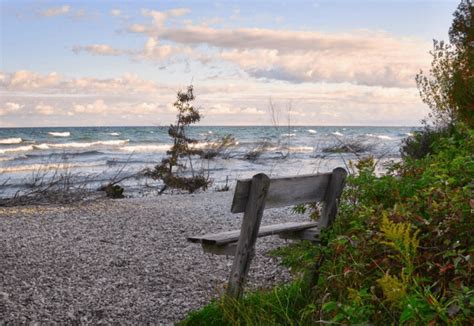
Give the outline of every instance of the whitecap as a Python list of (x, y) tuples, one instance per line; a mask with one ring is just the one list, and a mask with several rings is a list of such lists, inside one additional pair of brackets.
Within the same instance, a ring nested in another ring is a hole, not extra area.
[(294, 147), (290, 147), (290, 152), (313, 152), (314, 148), (309, 146), (298, 146)]
[(58, 170), (66, 170), (72, 168), (94, 167), (104, 165), (101, 163), (96, 162), (94, 163), (68, 163), (61, 162), (57, 163), (34, 164), (14, 166), (10, 167), (0, 168), (0, 173), (24, 172), (29, 171), (37, 171)]
[(63, 143), (54, 144), (52, 143), (45, 143), (37, 145), (32, 145), (36, 149), (44, 150), (51, 149), (55, 149), (60, 148), (58, 149), (75, 148), (85, 148), (95, 146), (121, 146), (126, 144), (130, 141), (128, 139), (126, 140), (113, 140), (103, 141), (89, 142), (79, 143), (81, 142)]
[(10, 153), (21, 152), (30, 151), (34, 149), (33, 145), (25, 145), (27, 146), (22, 146), (10, 148), (0, 149), (0, 154), (5, 154)]
[(0, 144), (18, 144), (22, 142), (23, 140), (24, 139), (17, 137), (19, 138), (8, 138), (0, 139)]
[(312, 134), (318, 133), (317, 132), (317, 131), (313, 129), (308, 129), (307, 131)]
[(378, 135), (369, 133), (365, 135), (369, 137), (378, 138), (384, 140), (394, 140), (394, 138), (386, 135)]
[(166, 144), (161, 144), (157, 145), (138, 145), (121, 147), (120, 149), (121, 151), (132, 152), (164, 152), (170, 149), (172, 145)]
[(68, 137), (70, 136), (70, 132), (48, 132), (49, 135), (56, 137)]
[(385, 135), (378, 135), (377, 138), (384, 140), (392, 140), (395, 138)]
[(297, 135), (294, 133), (284, 133), (286, 134), (281, 134), (282, 137), (293, 137)]
[(332, 132), (333, 135), (338, 136), (343, 136), (343, 134), (337, 131), (336, 132)]
[(114, 136), (118, 136), (121, 134), (117, 132), (112, 132), (110, 133), (109, 134), (109, 135)]

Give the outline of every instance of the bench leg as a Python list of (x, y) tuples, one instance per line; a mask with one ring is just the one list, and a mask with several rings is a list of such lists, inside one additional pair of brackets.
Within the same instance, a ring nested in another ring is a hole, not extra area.
[(245, 282), (249, 269), (251, 261), (255, 253), (255, 245), (259, 230), (264, 209), (267, 194), (270, 183), (270, 179), (265, 174), (261, 173), (256, 175), (252, 178), (249, 196), (242, 223), (240, 236), (238, 242), (229, 280), (227, 291), (227, 295), (233, 298), (237, 299), (242, 295)]

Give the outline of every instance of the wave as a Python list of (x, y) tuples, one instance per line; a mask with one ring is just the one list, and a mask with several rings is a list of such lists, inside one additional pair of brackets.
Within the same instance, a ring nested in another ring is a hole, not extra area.
[[(120, 148), (121, 151), (132, 152), (164, 152), (171, 149), (172, 144), (154, 144), (152, 145), (135, 145), (127, 146)], [(211, 148), (215, 145), (219, 144), (220, 143), (212, 142), (201, 142), (194, 144), (190, 145), (191, 148), (196, 149), (204, 149)], [(235, 145), (238, 145), (238, 142), (236, 142)]]
[(22, 152), (36, 150), (62, 149), (75, 148), (85, 148), (97, 146), (122, 146), (128, 143), (130, 141), (128, 140), (113, 140), (105, 141), (87, 142), (81, 143), (77, 142), (69, 143), (44, 143), (36, 145), (28, 145), (10, 148), (0, 149), (0, 154), (5, 154), (18, 152)]
[(112, 132), (108, 134), (114, 136), (118, 136), (121, 134), (118, 132)]
[(308, 129), (307, 131), (312, 134), (316, 134), (317, 132), (317, 131), (312, 129)]
[(11, 161), (11, 160), (15, 160), (15, 157), (0, 157), (0, 162)]
[(378, 135), (377, 138), (384, 140), (394, 140), (394, 138), (386, 135)]
[(333, 135), (338, 136), (343, 136), (343, 134), (337, 131), (336, 132), (332, 132)]
[(120, 149), (121, 151), (130, 152), (164, 152), (170, 149), (172, 145), (166, 144), (162, 144), (158, 145), (138, 145), (121, 147)]
[(96, 146), (120, 146), (125, 144), (129, 142), (128, 138), (127, 140), (111, 140), (107, 141), (85, 142), (62, 143), (55, 144), (47, 143), (45, 143), (37, 145), (32, 145), (36, 149), (44, 150), (51, 149), (55, 149), (78, 148), (86, 148)]
[(313, 152), (314, 150), (314, 148), (310, 146), (301, 146), (291, 147), (290, 145), (290, 152)]
[(96, 162), (92, 163), (66, 163), (61, 162), (57, 163), (48, 163), (40, 164), (42, 163), (35, 164), (23, 165), (0, 168), (0, 173), (26, 172), (31, 171), (43, 171), (45, 172), (49, 170), (67, 170), (73, 168), (79, 168), (92, 167), (103, 166), (103, 163)]
[(70, 132), (48, 132), (49, 135), (56, 137), (68, 137), (70, 136)]
[(22, 142), (24, 140), (21, 138), (3, 138), (5, 139), (0, 139), (0, 144), (6, 144), (4, 145), (13, 144), (18, 144)]
[(280, 135), (283, 137), (293, 137), (297, 135), (294, 133), (285, 133)]
[(77, 152), (65, 153), (59, 152), (55, 152), (44, 154), (27, 154), (15, 159), (23, 159), (27, 158), (32, 159), (42, 158), (61, 157), (70, 157), (87, 156), (100, 155), (105, 153), (98, 151), (92, 150), (90, 151)]
[(371, 137), (378, 138), (384, 140), (394, 140), (395, 138), (385, 135), (377, 135), (369, 133), (370, 134), (366, 134), (366, 136)]
[(137, 160), (124, 160), (112, 159), (108, 159), (110, 160), (106, 160), (106, 165), (109, 166), (113, 166), (123, 164), (123, 165), (132, 164), (156, 164), (159, 162), (155, 161)]
[(4, 154), (20, 152), (30, 151), (34, 149), (33, 145), (27, 145), (23, 146), (15, 147), (12, 148), (0, 149), (0, 154)]

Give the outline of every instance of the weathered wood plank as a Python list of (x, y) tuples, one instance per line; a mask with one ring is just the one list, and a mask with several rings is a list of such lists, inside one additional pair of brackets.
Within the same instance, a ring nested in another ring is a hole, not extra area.
[(339, 201), (344, 185), (345, 179), (347, 175), (347, 171), (340, 167), (333, 170), (331, 176), (326, 193), (324, 198), (323, 207), (322, 213), (318, 222), (319, 228), (325, 228), (332, 224), (337, 214), (338, 205)]
[(306, 229), (293, 231), (286, 231), (279, 234), (279, 237), (283, 239), (305, 240), (314, 241), (319, 241), (320, 229), (316, 227)]
[(234, 298), (238, 298), (242, 295), (243, 289), (250, 265), (252, 259), (255, 254), (254, 246), (257, 238), (261, 221), (265, 207), (266, 198), (270, 184), (270, 179), (265, 174), (261, 173), (254, 176), (251, 181), (248, 199), (242, 223), (240, 236), (238, 241), (237, 248), (232, 267), (227, 290), (227, 296)]
[[(281, 207), (324, 200), (329, 181), (331, 177), (331, 173), (324, 173), (326, 174), (304, 175), (293, 177), (271, 179), (269, 189), (265, 205), (266, 208), (272, 208)], [(249, 199), (249, 195), (251, 180), (238, 180), (234, 194), (231, 212), (236, 213), (244, 212)]]
[[(218, 233), (208, 234), (190, 237), (186, 239), (191, 242), (201, 243), (209, 245), (215, 245), (220, 246), (224, 245), (228, 243), (236, 242), (239, 238), (240, 234), (240, 230), (235, 230)], [(279, 234), (283, 232), (294, 232), (314, 227), (319, 224), (316, 222), (288, 222), (290, 223), (285, 223), (263, 226), (260, 227), (258, 233), (258, 237), (260, 237), (272, 235)]]

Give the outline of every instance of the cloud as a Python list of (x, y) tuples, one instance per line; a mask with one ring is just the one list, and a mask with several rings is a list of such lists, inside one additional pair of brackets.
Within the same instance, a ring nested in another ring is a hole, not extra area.
[(206, 115), (235, 115), (239, 114), (252, 115), (263, 115), (267, 113), (263, 110), (260, 110), (255, 107), (241, 107), (228, 104), (220, 104), (218, 103), (202, 109), (202, 112)]
[(41, 115), (51, 115), (55, 114), (55, 110), (54, 110), (53, 106), (45, 104), (42, 102), (40, 102), (35, 108), (36, 113), (40, 114)]
[(73, 46), (72, 51), (76, 54), (83, 52), (99, 56), (117, 56), (126, 55), (133, 61), (145, 61), (163, 63), (166, 59), (170, 62), (174, 62), (177, 60), (176, 56), (183, 54), (187, 55), (188, 58), (194, 58), (203, 62), (207, 59), (204, 56), (198, 57), (199, 54), (194, 51), (189, 47), (178, 46), (166, 44), (160, 44), (158, 40), (153, 37), (149, 37), (141, 50), (130, 50), (118, 49), (106, 44), (97, 44), (82, 46)]
[(112, 46), (104, 44), (92, 44), (94, 45), (80, 46), (74, 46), (72, 47), (72, 51), (76, 54), (78, 54), (82, 52), (86, 52), (91, 54), (93, 55), (97, 55), (118, 56), (123, 54), (127, 51), (114, 48)]
[(40, 15), (46, 17), (52, 17), (57, 16), (66, 15), (71, 12), (71, 7), (68, 5), (61, 5), (63, 6), (56, 7), (52, 7), (44, 10), (40, 12)]
[[(291, 83), (280, 81), (266, 83), (253, 79), (227, 81), (222, 79), (218, 83), (201, 81), (195, 84), (196, 104), (204, 115), (203, 124), (225, 125), (272, 124), (268, 108), (269, 96), (282, 113), (280, 121), (284, 121), (286, 117), (286, 107), (291, 100), (292, 106), (291, 122), (295, 125), (347, 125), (359, 123), (365, 125), (415, 125), (428, 112), (420, 99), (416, 88), (410, 88), (356, 85), (347, 82), (341, 83)], [(39, 74), (31, 71), (22, 70), (14, 73), (0, 73), (0, 125), (5, 126), (15, 118), (19, 125), (37, 125), (37, 123), (56, 125), (98, 124), (109, 125), (148, 125), (157, 123), (168, 124), (175, 120), (176, 110), (173, 106), (180, 85), (172, 84), (161, 84), (130, 74), (105, 79), (88, 77), (70, 78), (54, 73)]]
[(256, 28), (213, 28), (208, 26), (191, 24), (167, 26), (165, 22), (170, 17), (164, 12), (147, 12), (147, 16), (152, 16), (153, 21), (151, 25), (135, 24), (128, 27), (130, 32), (144, 34), (154, 39), (170, 42), (185, 48), (203, 46), (217, 50), (219, 54), (213, 57), (213, 61), (223, 60), (235, 64), (252, 77), (273, 80), (282, 80), (299, 83), (304, 82), (326, 82), (335, 83), (348, 82), (361, 85), (383, 85), (389, 87), (414, 87), (414, 74), (429, 63), (429, 51), (431, 44), (416, 39), (399, 37), (384, 32), (361, 30), (344, 33), (330, 33), (315, 31), (283, 30)]
[(142, 15), (152, 17), (153, 23), (154, 26), (158, 28), (163, 28), (165, 24), (165, 22), (171, 18), (183, 16), (189, 13), (190, 13), (190, 9), (186, 8), (177, 8), (166, 11), (161, 11), (145, 9), (142, 10)]
[(74, 104), (73, 107), (73, 113), (76, 114), (85, 114), (100, 115), (104, 115), (108, 112), (109, 108), (102, 99), (97, 99), (99, 100), (95, 100), (93, 103), (85, 104)]
[(11, 74), (2, 74), (2, 78), (0, 78), (0, 87), (6, 89), (25, 90), (29, 90), (31, 91), (44, 88), (49, 88), (57, 86), (61, 80), (61, 76), (55, 72), (50, 73), (45, 75), (40, 75), (36, 73), (30, 71), (24, 70), (20, 70), (16, 72)]
[(7, 102), (2, 105), (0, 105), (0, 116), (2, 116), (16, 113), (17, 112), (25, 106), (15, 102)]
[(110, 15), (117, 17), (120, 17), (122, 13), (120, 9), (113, 9), (111, 10), (110, 11)]
[(36, 92), (41, 92), (44, 94), (91, 94), (114, 95), (125, 95), (127, 96), (139, 94), (146, 94), (162, 91), (169, 92), (169, 87), (159, 87), (155, 82), (143, 79), (134, 74), (125, 74), (119, 77), (106, 79), (102, 79), (89, 77), (73, 78), (67, 78), (62, 76), (55, 72), (47, 74), (39, 74), (31, 71), (23, 70), (12, 73), (0, 73), (0, 90), (12, 92), (23, 92), (27, 93)]

